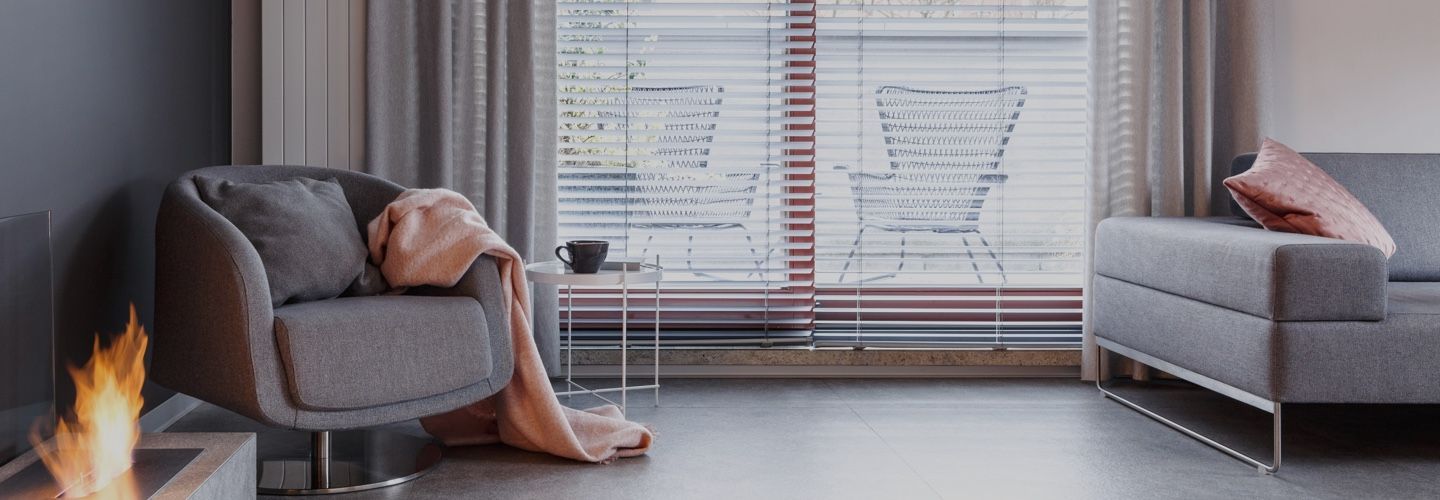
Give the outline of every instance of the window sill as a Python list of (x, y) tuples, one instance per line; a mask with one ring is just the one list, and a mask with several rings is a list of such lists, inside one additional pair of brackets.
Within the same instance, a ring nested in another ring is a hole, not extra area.
[[(1081, 352), (1077, 349), (957, 349), (931, 350), (824, 348), (817, 349), (776, 347), (764, 348), (664, 349), (659, 357), (661, 365), (714, 366), (811, 366), (836, 367), (842, 366), (875, 367), (1076, 367), (1080, 365)], [(574, 362), (577, 366), (592, 365), (618, 365), (620, 352), (613, 348), (577, 348), (574, 353)], [(628, 362), (633, 366), (650, 365), (652, 350), (631, 350)]]

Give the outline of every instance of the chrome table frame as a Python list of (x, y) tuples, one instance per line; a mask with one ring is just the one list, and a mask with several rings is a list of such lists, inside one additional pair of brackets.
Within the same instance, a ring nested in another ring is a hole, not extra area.
[[(551, 263), (540, 263), (527, 266), (527, 275), (532, 282), (565, 285), (567, 293), (566, 324), (566, 340), (565, 381), (567, 390), (556, 392), (555, 396), (592, 395), (618, 407), (623, 415), (628, 410), (628, 390), (654, 389), (654, 406), (659, 407), (660, 390), (660, 372), (659, 368), (661, 285), (663, 278), (663, 268), (660, 264), (660, 256), (656, 255), (654, 264), (635, 261), (607, 262), (601, 273), (593, 274), (554, 273), (538, 274), (534, 272)], [(619, 284), (621, 293), (620, 385), (616, 387), (591, 389), (573, 380), (573, 356), (574, 346), (573, 333), (574, 317), (573, 290), (575, 286), (599, 286)], [(628, 353), (630, 349), (628, 322), (629, 304), (629, 284), (655, 283), (655, 306), (653, 350), (653, 384), (631, 386), (628, 382)], [(619, 403), (601, 394), (619, 392), (621, 397)], [(612, 266), (617, 264), (620, 268), (618, 273)]]
[(1099, 350), (1098, 361), (1103, 368), (1108, 360), (1107, 351), (1113, 352), (1264, 411), (1272, 414), (1273, 450), (1272, 464), (1268, 465), (1243, 453), (1226, 446), (1217, 441), (1162, 416), (1157, 413), (1107, 390), (1101, 383), (1101, 377), (1096, 377), (1096, 387), (1103, 395), (1228, 455), (1255, 467), (1259, 472), (1267, 475), (1276, 473), (1280, 469), (1282, 456), (1282, 404), (1253, 394), (1219, 381), (1194, 372), (1103, 338), (1096, 337)]

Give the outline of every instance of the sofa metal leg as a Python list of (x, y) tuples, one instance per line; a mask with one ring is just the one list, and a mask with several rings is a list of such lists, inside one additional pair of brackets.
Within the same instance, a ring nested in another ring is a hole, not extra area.
[[(259, 460), (257, 493), (265, 495), (307, 495), (355, 492), (401, 484), (422, 476), (441, 461), (443, 448), (435, 440), (395, 432), (375, 430), (298, 433), (294, 432), (266, 433), (260, 437), (262, 444)], [(266, 456), (268, 450), (286, 450), (282, 457)]]
[(1276, 473), (1281, 466), (1283, 426), (1282, 403), (1258, 396), (1222, 382), (1117, 343), (1102, 337), (1097, 337), (1098, 364), (1103, 367), (1108, 365), (1109, 353), (1116, 353), (1135, 361), (1152, 367), (1271, 414), (1272, 418), (1272, 464), (1268, 465), (1162, 416), (1106, 389), (1101, 383), (1104, 377), (1097, 378), (1096, 387), (1103, 395), (1214, 448), (1255, 467), (1260, 472), (1267, 475)]
[(1281, 403), (1274, 403), (1272, 414), (1273, 444), (1273, 463), (1269, 465), (1222, 444), (1217, 441), (1184, 426), (1105, 389), (1097, 379), (1096, 386), (1105, 397), (1112, 399), (1144, 415), (1151, 418), (1203, 443), (1257, 468), (1260, 473), (1267, 474), (1273, 474), (1279, 470), (1281, 463), (1282, 422)]

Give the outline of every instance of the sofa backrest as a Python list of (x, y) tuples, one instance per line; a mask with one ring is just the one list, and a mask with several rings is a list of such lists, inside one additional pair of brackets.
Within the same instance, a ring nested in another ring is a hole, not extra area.
[[(1397, 244), (1397, 250), (1388, 263), (1391, 281), (1440, 281), (1440, 154), (1322, 153), (1301, 153), (1308, 159), (1342, 184), (1368, 208), (1382, 222)], [(1232, 175), (1248, 170), (1257, 156), (1253, 153), (1238, 156), (1232, 163)], [(1237, 214), (1243, 213), (1232, 201), (1232, 211)]]

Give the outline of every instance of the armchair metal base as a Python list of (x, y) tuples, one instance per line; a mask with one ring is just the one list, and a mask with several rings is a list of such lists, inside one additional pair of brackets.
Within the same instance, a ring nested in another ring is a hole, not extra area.
[[(397, 485), (421, 477), (441, 461), (444, 447), (432, 440), (395, 432), (370, 430), (294, 433), (284, 437), (293, 439), (285, 448), (297, 456), (281, 458), (261, 456), (258, 461), (258, 495), (311, 495), (355, 492)], [(305, 445), (298, 440), (303, 436), (309, 436), (309, 455), (299, 452)]]
[(1272, 464), (1268, 465), (1243, 453), (1222, 444), (1215, 440), (1186, 427), (1106, 389), (1097, 377), (1096, 386), (1103, 396), (1116, 401), (1138, 412), (1224, 453), (1255, 467), (1262, 474), (1274, 474), (1280, 469), (1282, 456), (1282, 404), (1249, 393), (1237, 388), (1102, 338), (1096, 338), (1101, 350), (1100, 364), (1106, 363), (1105, 350), (1111, 351), (1262, 410), (1272, 414), (1273, 451)]

